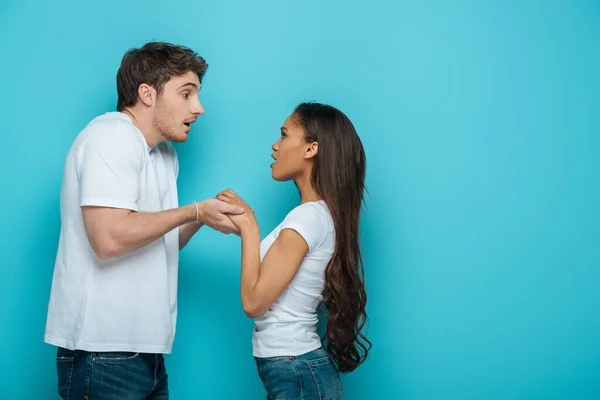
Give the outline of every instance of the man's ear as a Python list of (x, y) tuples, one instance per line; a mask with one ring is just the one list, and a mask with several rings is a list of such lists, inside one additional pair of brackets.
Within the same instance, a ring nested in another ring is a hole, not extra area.
[(141, 102), (147, 106), (151, 106), (154, 105), (157, 96), (156, 91), (153, 87), (145, 83), (143, 83), (139, 86), (138, 91), (138, 95)]
[(318, 153), (318, 142), (313, 142), (307, 145), (304, 157), (305, 159), (309, 159), (315, 157)]

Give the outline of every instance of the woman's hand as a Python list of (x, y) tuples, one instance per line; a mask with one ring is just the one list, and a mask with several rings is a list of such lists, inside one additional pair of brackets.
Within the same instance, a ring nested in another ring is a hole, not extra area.
[(229, 217), (235, 226), (239, 229), (242, 234), (249, 228), (257, 228), (258, 224), (254, 212), (245, 201), (230, 189), (227, 189), (216, 196), (217, 199), (226, 203), (244, 208), (245, 212), (239, 215), (229, 214)]

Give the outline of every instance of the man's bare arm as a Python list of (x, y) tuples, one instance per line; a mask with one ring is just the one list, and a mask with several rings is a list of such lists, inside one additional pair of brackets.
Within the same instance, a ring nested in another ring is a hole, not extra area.
[[(196, 221), (196, 206), (192, 204), (183, 207), (159, 212), (135, 212), (130, 210), (104, 207), (86, 206), (82, 207), (84, 222), (89, 242), (98, 257), (104, 259), (121, 256), (151, 243), (179, 226)], [(237, 233), (237, 229), (226, 214), (243, 214), (243, 208), (231, 205), (215, 199), (209, 199), (198, 203), (198, 221), (224, 233)]]

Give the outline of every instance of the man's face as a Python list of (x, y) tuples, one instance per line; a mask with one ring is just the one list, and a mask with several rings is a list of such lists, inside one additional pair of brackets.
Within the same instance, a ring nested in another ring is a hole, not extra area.
[(191, 129), (191, 124), (195, 122), (198, 116), (204, 114), (204, 109), (199, 99), (198, 94), (201, 87), (197, 74), (190, 71), (178, 76), (174, 76), (164, 85), (162, 94), (157, 97), (154, 113), (153, 124), (165, 140), (176, 142), (185, 142)]

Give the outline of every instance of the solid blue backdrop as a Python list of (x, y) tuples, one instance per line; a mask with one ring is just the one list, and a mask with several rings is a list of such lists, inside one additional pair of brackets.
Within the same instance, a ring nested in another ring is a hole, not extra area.
[[(115, 75), (124, 51), (154, 39), (192, 46), (210, 63), (201, 97), (207, 112), (195, 125), (188, 143), (177, 145), (181, 163), (180, 203), (211, 197), (230, 186), (251, 203), (265, 236), (299, 200), (294, 184), (273, 182), (270, 177), (270, 146), (277, 138), (280, 125), (298, 102), (315, 99), (341, 108), (355, 124), (367, 152), (368, 212), (363, 216), (362, 234), (373, 348), (367, 363), (343, 378), (347, 399), (587, 399), (600, 397), (600, 302), (597, 292), (600, 282), (600, 137), (600, 4), (593, 1), (315, 1), (148, 1), (59, 2), (4, 0), (0, 6), (2, 174), (0, 300), (2, 397), (14, 399), (55, 398), (55, 349), (43, 343), (46, 310), (59, 231), (59, 193), (64, 158), (75, 136), (91, 118), (116, 107)], [(181, 255), (179, 318), (174, 353), (167, 358), (172, 399), (264, 399), (251, 354), (251, 321), (244, 317), (239, 300), (239, 239), (203, 228)]]

